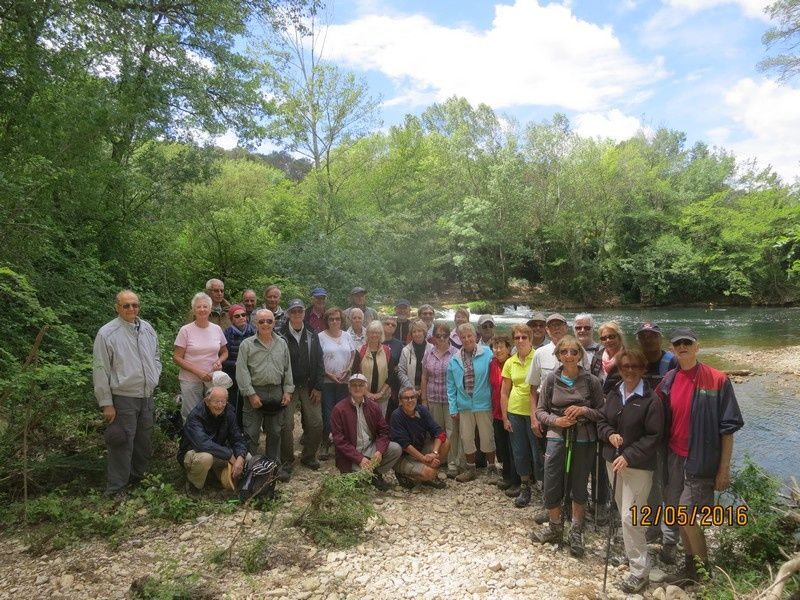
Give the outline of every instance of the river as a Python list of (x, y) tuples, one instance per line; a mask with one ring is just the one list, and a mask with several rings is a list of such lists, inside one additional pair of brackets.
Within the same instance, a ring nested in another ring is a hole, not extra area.
[[(676, 326), (689, 326), (699, 335), (701, 347), (700, 359), (720, 368), (731, 367), (719, 355), (730, 350), (777, 349), (800, 344), (800, 308), (768, 308), (711, 307), (695, 308), (609, 309), (593, 312), (596, 324), (613, 319), (619, 322), (631, 341), (641, 321), (650, 320), (659, 325), (666, 336)], [(734, 381), (734, 387), (745, 421), (745, 427), (735, 435), (734, 462), (740, 464), (745, 451), (755, 461), (785, 481), (791, 476), (800, 477), (800, 400), (798, 396), (799, 385), (796, 377), (773, 374), (765, 374), (746, 378), (740, 382)], [(529, 318), (532, 310), (526, 305), (506, 306), (504, 314), (494, 315), (499, 332), (507, 332), (513, 323), (524, 322)], [(561, 312), (571, 323), (576, 311)], [(453, 312), (449, 311), (440, 315), (452, 322)], [(477, 322), (477, 315), (472, 315), (472, 321)]]

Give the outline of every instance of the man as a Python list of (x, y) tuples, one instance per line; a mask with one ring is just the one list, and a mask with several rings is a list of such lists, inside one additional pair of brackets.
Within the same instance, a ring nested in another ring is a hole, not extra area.
[(290, 474), (294, 460), (294, 437), (295, 413), (300, 409), (303, 434), (302, 443), (301, 464), (313, 470), (319, 469), (320, 464), (316, 457), (322, 437), (321, 388), (325, 375), (322, 350), (316, 333), (304, 323), (305, 307), (301, 299), (292, 299), (287, 306), (288, 321), (284, 329), (278, 333), (286, 340), (289, 350), (293, 381), (295, 388), (290, 402), (287, 406), (281, 433), (281, 454), (284, 470)]
[(208, 294), (212, 301), (211, 313), (209, 317), (209, 321), (218, 325), (224, 330), (231, 325), (230, 319), (228, 315), (228, 311), (230, 307), (230, 303), (225, 299), (224, 294), (225, 287), (223, 282), (218, 279), (210, 279), (206, 282), (205, 291)]
[[(395, 365), (399, 364), (400, 358), (404, 345), (400, 340), (394, 337), (394, 333), (397, 327), (397, 318), (392, 315), (382, 315), (380, 317), (384, 332), (384, 340), (383, 345), (389, 347), (391, 363)], [(387, 415), (391, 415), (398, 406), (398, 395), (400, 386), (400, 382), (397, 370), (393, 370), (389, 373), (388, 382), (392, 391), (387, 407)]]
[(105, 436), (107, 451), (107, 478), (105, 494), (111, 496), (122, 495), (129, 484), (140, 481), (147, 470), (152, 453), (151, 439), (152, 435), (154, 406), (153, 394), (162, 370), (157, 334), (149, 323), (139, 318), (140, 303), (137, 295), (129, 290), (122, 290), (116, 295), (115, 310), (118, 316), (100, 328), (94, 342), (93, 351), (93, 381), (95, 395), (107, 425)]
[(351, 291), (351, 307), (343, 311), (345, 315), (347, 322), (342, 325), (344, 329), (346, 325), (349, 326), (349, 315), (352, 308), (360, 308), (364, 315), (364, 327), (368, 326), (371, 321), (378, 318), (378, 314), (375, 309), (366, 306), (366, 289), (362, 287), (354, 287)]
[(548, 343), (546, 335), (546, 318), (544, 314), (540, 312), (534, 312), (531, 318), (526, 323), (531, 330), (532, 334), (532, 343), (534, 350), (542, 347)]
[(281, 290), (277, 285), (273, 284), (266, 287), (264, 291), (264, 303), (263, 308), (270, 310), (273, 314), (273, 317), (275, 321), (274, 328), (277, 331), (283, 329), (288, 318), (284, 311), (280, 306)]
[(245, 399), (243, 409), (243, 422), (244, 432), (250, 453), (257, 455), (262, 428), (266, 435), (265, 457), (276, 461), (280, 460), (280, 439), (286, 405), (290, 403), (294, 387), (289, 350), (286, 341), (274, 332), (275, 319), (273, 313), (267, 309), (258, 309), (256, 313), (257, 334), (246, 339), (240, 344), (236, 367), (236, 377), (240, 392)]
[(447, 486), (445, 482), (438, 479), (439, 465), (446, 464), (450, 446), (446, 433), (436, 422), (427, 408), (417, 404), (417, 392), (413, 386), (401, 389), (399, 397), (400, 406), (391, 415), (390, 438), (403, 449), (403, 456), (395, 466), (396, 477), (403, 487), (413, 487), (415, 481), (419, 481), (426, 485), (441, 489)]
[(495, 334), (495, 323), (492, 315), (484, 314), (479, 317), (478, 322), (478, 326), (480, 335), (480, 339), (479, 343), (485, 345), (486, 347), (490, 347), (490, 343)]
[(458, 423), (460, 437), (464, 450), (466, 462), (466, 469), (454, 479), (459, 482), (467, 482), (476, 479), (476, 426), (480, 436), (480, 449), (485, 455), (487, 467), (487, 483), (495, 485), (500, 479), (495, 463), (495, 449), (491, 407), (491, 389), (489, 381), (489, 374), (492, 354), (488, 347), (478, 344), (475, 328), (469, 323), (463, 323), (456, 328), (463, 346), (450, 360), (447, 370), (447, 388), (449, 411), (454, 424)]
[[(699, 362), (697, 356), (700, 346), (697, 335), (689, 328), (681, 327), (672, 332), (670, 341), (680, 367), (665, 374), (655, 393), (663, 400), (666, 415), (667, 457), (667, 486), (665, 490), (666, 505), (691, 515), (696, 508), (714, 505), (714, 491), (726, 490), (730, 482), (730, 464), (733, 447), (733, 435), (744, 423), (732, 385), (726, 374)], [(680, 528), (685, 554), (685, 561), (682, 571), (667, 577), (666, 582), (678, 585), (689, 585), (704, 578), (696, 569), (695, 558), (705, 565), (705, 573), (709, 572), (707, 560), (707, 546), (703, 530), (696, 522)]]
[(373, 472), (372, 483), (378, 489), (384, 491), (390, 487), (383, 477), (395, 464), (403, 454), (399, 445), (389, 440), (389, 429), (380, 407), (374, 401), (366, 399), (367, 385), (367, 377), (359, 373), (351, 376), (348, 383), (349, 396), (336, 404), (331, 415), (331, 432), (334, 445), (336, 465), (341, 473), (355, 472), (361, 470), (369, 470)]
[(199, 404), (190, 412), (185, 424), (178, 455), (178, 462), (187, 472), (186, 492), (195, 497), (204, 487), (208, 473), (212, 468), (223, 487), (230, 490), (236, 489), (234, 483), (241, 475), (248, 455), (245, 441), (236, 422), (236, 415), (234, 407), (228, 403), (228, 391), (223, 387), (212, 387), (205, 397), (203, 402)]
[(581, 313), (575, 316), (573, 323), (573, 330), (576, 337), (583, 347), (585, 351), (586, 361), (590, 366), (589, 371), (597, 377), (602, 369), (602, 348), (599, 343), (593, 339), (594, 323), (593, 315), (586, 313)]
[(670, 351), (664, 351), (662, 348), (662, 333), (658, 325), (650, 321), (643, 322), (636, 332), (637, 340), (644, 355), (648, 362), (647, 369), (645, 377), (651, 385), (652, 389), (656, 389), (661, 380), (668, 371), (678, 367), (678, 362), (674, 354)]
[(257, 295), (255, 291), (251, 289), (246, 289), (242, 294), (242, 300), (241, 304), (244, 306), (246, 313), (248, 323), (251, 322), (253, 313), (255, 309), (257, 302)]
[(325, 330), (326, 326), (324, 317), (326, 309), (327, 293), (324, 288), (318, 287), (311, 290), (311, 309), (307, 312), (306, 319), (306, 326), (317, 334)]
[(397, 326), (394, 333), (394, 338), (401, 341), (404, 345), (409, 343), (411, 339), (410, 327), (411, 323), (410, 316), (410, 302), (405, 299), (400, 299), (396, 302), (395, 309), (395, 314), (397, 318)]
[(428, 328), (426, 339), (430, 342), (433, 335), (433, 331), (435, 314), (434, 308), (429, 304), (422, 304), (418, 309), (418, 318), (426, 324)]

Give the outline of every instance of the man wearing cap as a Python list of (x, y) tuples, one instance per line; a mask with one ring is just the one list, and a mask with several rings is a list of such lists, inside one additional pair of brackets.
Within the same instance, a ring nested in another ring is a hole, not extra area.
[[(744, 423), (732, 385), (726, 374), (699, 362), (696, 357), (700, 348), (697, 335), (689, 328), (681, 327), (672, 332), (670, 340), (680, 367), (667, 373), (655, 391), (664, 403), (666, 419), (665, 434), (667, 438), (667, 485), (665, 491), (666, 504), (691, 514), (695, 508), (714, 505), (714, 491), (724, 491), (730, 484), (730, 464), (733, 447), (733, 435)], [(695, 522), (679, 529), (685, 552), (685, 562), (681, 571), (666, 578), (666, 582), (681, 585), (689, 585), (704, 578), (695, 567), (695, 557), (705, 565), (708, 572), (706, 540), (702, 528)]]
[(294, 388), (289, 350), (286, 341), (274, 332), (274, 314), (269, 309), (259, 309), (255, 312), (257, 329), (257, 334), (244, 340), (240, 345), (236, 368), (236, 377), (240, 392), (244, 396), (243, 417), (244, 434), (251, 454), (257, 455), (262, 428), (267, 436), (264, 456), (276, 461), (280, 459), (280, 439), (284, 416), (284, 408), (289, 404)]
[(228, 391), (223, 387), (212, 387), (201, 402), (190, 412), (185, 424), (177, 458), (179, 463), (187, 472), (186, 492), (196, 496), (205, 484), (208, 472), (213, 469), (225, 489), (233, 490), (235, 482), (242, 473), (248, 455), (247, 446), (236, 421), (235, 409), (228, 402)]
[(248, 323), (250, 323), (253, 312), (255, 310), (257, 302), (257, 295), (254, 289), (247, 289), (243, 291), (241, 303), (244, 307), (246, 312), (247, 318)]
[(367, 386), (367, 377), (357, 372), (348, 379), (349, 396), (336, 404), (331, 415), (331, 432), (335, 450), (336, 466), (342, 474), (362, 470), (371, 470), (373, 474), (372, 483), (379, 490), (389, 489), (389, 484), (383, 480), (383, 475), (389, 471), (401, 457), (402, 451), (399, 445), (389, 440), (389, 428), (378, 404), (366, 398)]
[(490, 343), (495, 334), (495, 322), (492, 315), (484, 314), (479, 317), (478, 322), (478, 326), (480, 337), (479, 343), (487, 347), (490, 347)]
[(450, 446), (446, 433), (437, 423), (427, 408), (417, 404), (417, 393), (414, 387), (405, 387), (400, 391), (399, 398), (400, 406), (391, 415), (390, 438), (403, 449), (403, 456), (394, 467), (398, 481), (405, 487), (412, 487), (414, 482), (419, 481), (426, 485), (440, 489), (446, 487), (445, 482), (438, 479), (439, 465), (446, 465)]
[(533, 313), (531, 318), (526, 323), (531, 330), (532, 338), (532, 346), (534, 350), (542, 347), (548, 343), (549, 341), (546, 336), (546, 316), (541, 312), (538, 311)]
[(275, 332), (283, 328), (288, 318), (284, 310), (280, 305), (281, 291), (278, 285), (273, 284), (266, 287), (264, 291), (264, 305), (261, 307), (270, 310), (273, 314)]
[(326, 311), (327, 291), (321, 287), (316, 287), (311, 292), (311, 308), (307, 312), (305, 319), (305, 323), (307, 327), (317, 334), (326, 329), (326, 324), (324, 316)]
[(224, 282), (219, 279), (213, 278), (206, 281), (205, 291), (212, 300), (211, 314), (209, 316), (209, 321), (218, 325), (224, 330), (231, 324), (228, 315), (228, 311), (230, 307), (230, 303), (225, 299), (224, 294), (225, 287)]
[(410, 324), (411, 326), (410, 315), (410, 302), (405, 299), (399, 299), (395, 305), (395, 312), (397, 319), (397, 326), (394, 333), (394, 338), (401, 341), (403, 345), (410, 343), (411, 339)]
[(107, 426), (105, 434), (107, 450), (107, 479), (105, 494), (111, 496), (122, 493), (125, 487), (142, 479), (148, 467), (152, 452), (151, 439), (152, 435), (154, 406), (153, 394), (159, 380), (162, 368), (157, 334), (149, 323), (139, 318), (140, 303), (137, 295), (129, 290), (122, 290), (116, 295), (115, 310), (118, 316), (100, 328), (94, 341), (93, 352), (93, 376), (94, 392)]
[(342, 327), (349, 326), (349, 313), (352, 308), (358, 308), (363, 312), (364, 318), (364, 326), (366, 327), (373, 320), (378, 318), (378, 314), (375, 309), (366, 306), (366, 289), (362, 287), (354, 287), (351, 291), (351, 307), (343, 311), (347, 320), (347, 323), (343, 323)]
[(290, 402), (287, 406), (281, 433), (281, 450), (282, 466), (286, 473), (291, 473), (294, 460), (294, 439), (295, 413), (300, 409), (303, 434), (303, 445), (300, 463), (313, 470), (317, 470), (320, 465), (316, 457), (322, 437), (321, 388), (325, 375), (322, 350), (316, 333), (304, 321), (305, 307), (301, 299), (292, 299), (287, 306), (288, 321), (285, 327), (278, 333), (286, 340), (289, 350), (293, 381), (295, 388)]
[(650, 321), (644, 321), (636, 331), (637, 340), (644, 355), (648, 362), (645, 378), (654, 390), (667, 372), (678, 367), (678, 362), (673, 352), (662, 350), (662, 333), (658, 325)]

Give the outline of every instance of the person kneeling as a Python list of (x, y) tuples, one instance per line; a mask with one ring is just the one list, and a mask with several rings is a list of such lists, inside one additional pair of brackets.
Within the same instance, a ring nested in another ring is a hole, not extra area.
[(235, 490), (235, 481), (241, 476), (246, 461), (249, 457), (246, 444), (237, 424), (235, 408), (228, 401), (228, 391), (222, 387), (213, 387), (206, 395), (203, 402), (194, 407), (187, 418), (178, 455), (178, 462), (185, 468), (187, 477), (186, 490), (190, 495), (195, 495), (204, 487), (208, 473), (212, 468), (224, 489)]
[(441, 464), (447, 464), (447, 458), (450, 448), (450, 444), (444, 431), (436, 422), (426, 407), (417, 405), (417, 393), (413, 387), (406, 387), (399, 393), (400, 406), (392, 413), (390, 438), (393, 442), (397, 442), (405, 453), (395, 467), (395, 473), (399, 483), (404, 487), (411, 488), (416, 481), (440, 489), (446, 487), (445, 482), (438, 479), (438, 469)]

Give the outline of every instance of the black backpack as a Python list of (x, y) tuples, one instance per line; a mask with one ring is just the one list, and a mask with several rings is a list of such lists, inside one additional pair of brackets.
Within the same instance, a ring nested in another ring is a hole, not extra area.
[(249, 501), (252, 498), (273, 498), (278, 475), (279, 467), (278, 463), (266, 457), (259, 457), (254, 459), (244, 472), (241, 485), (239, 489), (239, 498), (242, 503)]

